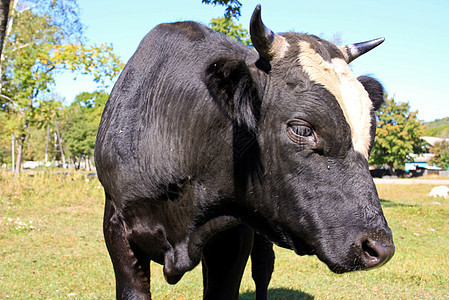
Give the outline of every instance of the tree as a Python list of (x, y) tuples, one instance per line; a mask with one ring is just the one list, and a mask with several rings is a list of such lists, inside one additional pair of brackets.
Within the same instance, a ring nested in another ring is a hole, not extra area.
[(66, 110), (64, 120), (61, 128), (61, 132), (64, 138), (64, 143), (69, 156), (73, 157), (77, 160), (84, 158), (92, 157), (94, 152), (96, 134), (104, 107), (109, 95), (104, 92), (97, 92), (89, 93), (85, 92), (78, 95), (73, 103)]
[(435, 164), (439, 167), (443, 169), (448, 169), (449, 167), (449, 141), (445, 140), (443, 140), (443, 141), (435, 143), (435, 145), (429, 151), (435, 155), (430, 161), (430, 163)]
[(241, 14), (240, 10), (242, 5), (238, 0), (202, 0), (202, 3), (216, 5), (221, 5), (226, 7), (224, 17), (228, 19), (236, 18), (237, 19), (239, 18)]
[(376, 138), (373, 147), (369, 161), (370, 164), (379, 165), (386, 165), (392, 170), (400, 166), (403, 166), (406, 161), (410, 159), (409, 155), (412, 153), (418, 154), (424, 152), (424, 145), (420, 137), (422, 134), (421, 124), (417, 117), (417, 111), (411, 113), (409, 104), (405, 103), (395, 102), (394, 98), (386, 98), (385, 104), (376, 112), (377, 126)]
[(449, 136), (449, 117), (445, 117), (447, 118), (437, 119), (436, 120), (429, 122), (425, 122), (423, 125), (423, 129), (426, 136), (431, 136), (444, 138), (448, 138)]
[(234, 23), (232, 18), (218, 17), (219, 18), (214, 18), (210, 21), (210, 25), (212, 29), (218, 32), (229, 36), (235, 40), (242, 42), (246, 46), (252, 47), (252, 43), (247, 30), (240, 24), (234, 24)]
[[(0, 106), (2, 113), (7, 114), (9, 133), (18, 137), (18, 152), (16, 166), (20, 165), (27, 135), (30, 126), (41, 127), (54, 120), (56, 111), (54, 108), (55, 102), (49, 101), (50, 88), (54, 83), (54, 75), (63, 71), (80, 72), (84, 74), (92, 74), (98, 84), (105, 85), (107, 79), (111, 79), (117, 75), (122, 68), (123, 64), (112, 52), (112, 48), (106, 45), (94, 46), (86, 46), (83, 42), (83, 29), (78, 17), (78, 8), (76, 0), (44, 0), (22, 1), (14, 0), (10, 12), (10, 16), (2, 59)], [(45, 118), (41, 117), (43, 112), (54, 112)]]

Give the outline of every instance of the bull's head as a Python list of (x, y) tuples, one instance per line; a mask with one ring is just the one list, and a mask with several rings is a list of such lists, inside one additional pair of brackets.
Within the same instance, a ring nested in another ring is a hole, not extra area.
[[(385, 264), (394, 255), (394, 246), (391, 232), (384, 217), (376, 189), (368, 168), (368, 159), (375, 136), (375, 112), (383, 103), (383, 89), (380, 83), (369, 77), (354, 77), (348, 65), (349, 62), (383, 42), (383, 38), (340, 48), (315, 36), (296, 33), (275, 34), (262, 23), (259, 5), (253, 13), (250, 28), (252, 41), (260, 57), (254, 65), (247, 66), (242, 60), (222, 59), (213, 63), (207, 72), (206, 83), (211, 91), (211, 85), (223, 87), (223, 91), (212, 93), (232, 118), (257, 136), (257, 145), (236, 163), (236, 178), (242, 177), (241, 172), (250, 172), (243, 188), (245, 201), (254, 214), (249, 222), (257, 229), (270, 236), (273, 241), (300, 254), (315, 254), (335, 272), (368, 269)], [(248, 159), (261, 167), (250, 167), (243, 159)], [(260, 161), (251, 156), (259, 155)], [(239, 168), (240, 162), (246, 166)]]

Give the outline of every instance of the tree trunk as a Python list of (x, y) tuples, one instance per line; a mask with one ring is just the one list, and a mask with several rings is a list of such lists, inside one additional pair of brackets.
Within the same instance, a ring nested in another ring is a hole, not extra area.
[(45, 160), (44, 158), (45, 164), (48, 162), (48, 145), (49, 139), (50, 125), (47, 125), (47, 131), (46, 140), (45, 155)]
[(8, 20), (9, 8), (10, 4), (10, 0), (1, 0), (0, 3), (0, 55), (1, 55), (3, 48), (4, 41), (6, 33), (6, 29)]
[[(0, 46), (0, 78), (3, 74), (4, 70), (2, 68), (2, 64), (5, 58), (2, 52), (6, 41), (8, 39), (12, 29), (13, 23), (13, 19), (14, 21), (13, 15), (18, 3), (18, 0), (13, 0), (13, 5), (10, 17), (9, 13), (10, 9), (9, 8), (10, 4), (10, 0), (0, 0), (0, 37), (1, 41)], [(1, 94), (3, 86), (2, 80), (0, 80), (0, 94)]]
[(16, 164), (14, 179), (15, 179), (18, 177), (21, 170), (21, 165), (23, 149), (24, 141), (26, 137), (26, 136), (24, 133), (19, 140), (18, 150)]
[(388, 162), (387, 164), (389, 168), (391, 174), (389, 175), (395, 175), (395, 173), (394, 162)]
[(62, 143), (61, 136), (59, 130), (59, 129), (58, 125), (57, 120), (55, 115), (55, 123), (57, 135), (58, 140), (59, 144), (59, 149), (61, 156), (63, 164), (63, 167), (65, 164), (65, 158)]
[(28, 120), (26, 120), (23, 126), (24, 131), (19, 140), (18, 151), (16, 163), (16, 166), (14, 178), (15, 179), (18, 177), (21, 170), (21, 165), (23, 152), (25, 141), (27, 134), (28, 124)]

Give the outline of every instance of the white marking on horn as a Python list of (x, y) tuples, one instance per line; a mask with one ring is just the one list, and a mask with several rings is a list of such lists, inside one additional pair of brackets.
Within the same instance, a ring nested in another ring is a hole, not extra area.
[(354, 149), (368, 159), (370, 143), (371, 113), (373, 106), (368, 94), (362, 85), (352, 73), (348, 65), (343, 59), (337, 58), (332, 59), (330, 63), (326, 61), (311, 47), (309, 43), (303, 41), (299, 43), (300, 49), (299, 62), (304, 71), (309, 77), (313, 81), (321, 85), (334, 95), (338, 102), (351, 129), (351, 136)]

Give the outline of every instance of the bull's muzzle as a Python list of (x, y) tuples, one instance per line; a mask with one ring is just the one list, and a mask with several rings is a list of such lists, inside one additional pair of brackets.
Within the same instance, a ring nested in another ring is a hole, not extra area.
[(386, 263), (391, 259), (394, 254), (395, 250), (395, 246), (393, 242), (390, 234), (370, 234), (362, 237), (358, 245), (357, 245), (360, 254), (360, 258), (365, 267), (364, 269), (366, 270), (375, 268), (380, 267)]

